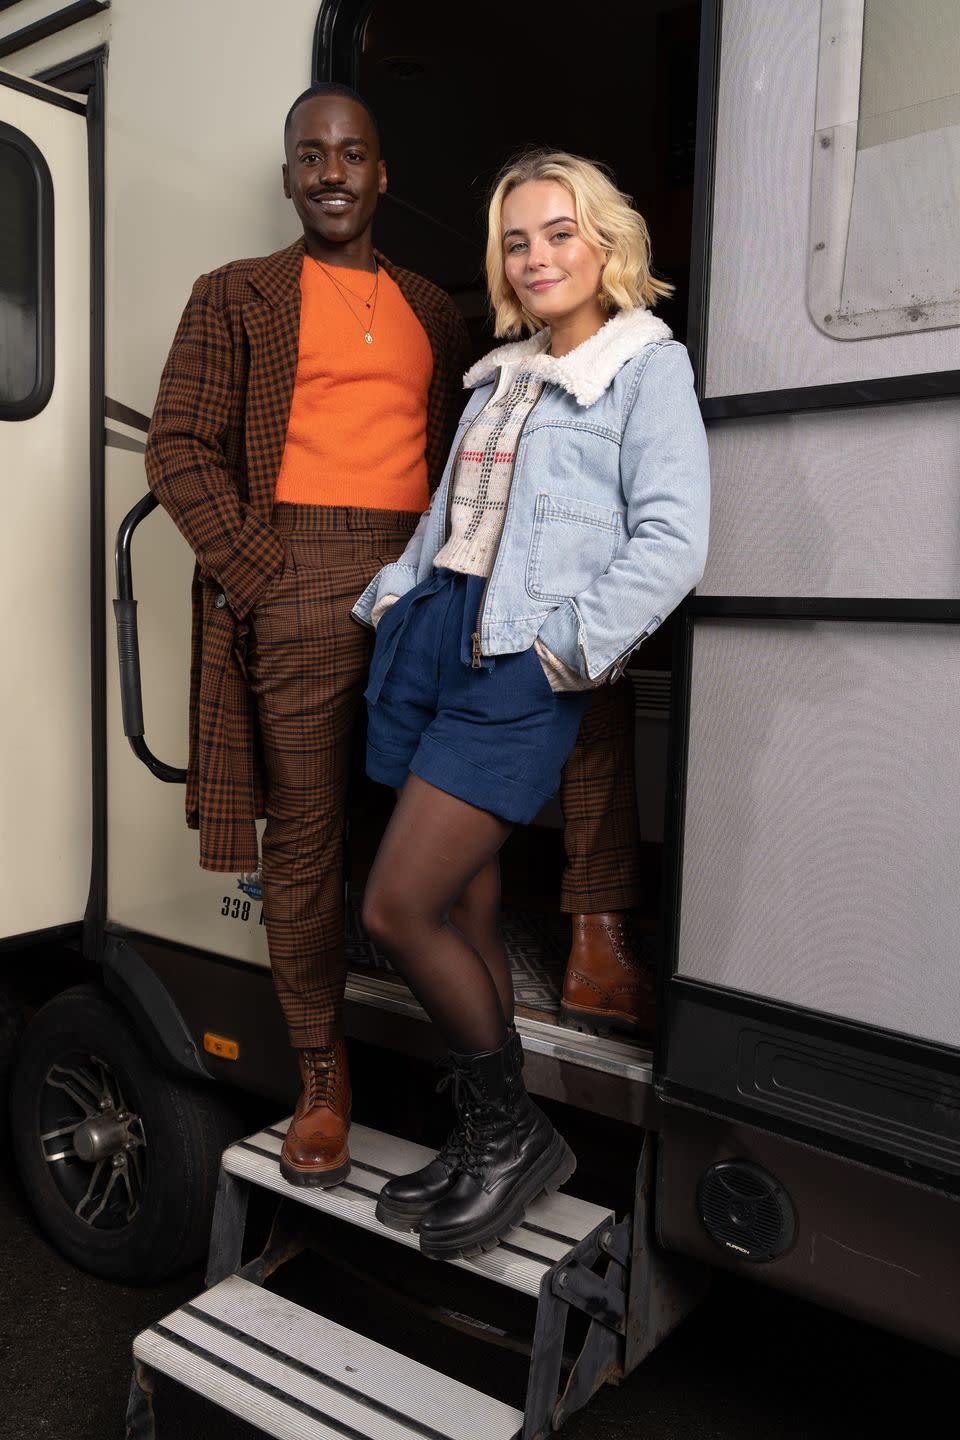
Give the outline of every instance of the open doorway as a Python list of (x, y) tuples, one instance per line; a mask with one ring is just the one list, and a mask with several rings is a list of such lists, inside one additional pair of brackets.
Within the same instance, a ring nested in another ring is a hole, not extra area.
[[(496, 344), (489, 322), (483, 276), (486, 196), (497, 171), (514, 152), (531, 145), (570, 150), (610, 166), (620, 188), (630, 194), (651, 227), (654, 273), (675, 285), (674, 294), (657, 308), (678, 339), (685, 340), (689, 296), (700, 15), (700, 5), (689, 0), (614, 0), (577, 27), (491, 0), (466, 44), (445, 3), (423, 0), (399, 6), (376, 0), (369, 6), (353, 59), (353, 80), (379, 118), (390, 186), (377, 218), (376, 244), (395, 261), (427, 276), (450, 292), (467, 320), (477, 356)], [(502, 855), (505, 931), (514, 959), (520, 1010), (535, 1019), (557, 1019), (570, 922), (559, 913), (560, 878), (564, 860), (562, 820), (555, 804), (533, 826), (515, 831)], [(634, 689), (637, 775), (644, 891), (637, 926), (651, 944), (659, 922), (671, 677), (672, 628), (668, 622), (634, 655), (625, 681)], [(359, 888), (390, 800), (366, 787), (353, 822), (352, 879)], [(379, 963), (356, 927), (352, 962)]]
[(391, 186), (378, 214), (378, 244), (395, 260), (427, 275), (454, 295), (470, 322), (479, 349), (491, 343), (483, 287), (484, 214), (487, 191), (498, 170), (513, 153), (530, 145), (571, 150), (608, 165), (650, 224), (655, 272), (675, 284), (677, 292), (657, 309), (680, 340), (684, 340), (689, 280), (700, 6), (687, 0), (613, 0), (577, 33), (499, 0), (491, 0), (466, 50), (461, 32), (450, 25), (448, 5), (434, 0), (398, 7), (379, 0), (370, 10), (357, 59), (357, 84), (379, 115)]

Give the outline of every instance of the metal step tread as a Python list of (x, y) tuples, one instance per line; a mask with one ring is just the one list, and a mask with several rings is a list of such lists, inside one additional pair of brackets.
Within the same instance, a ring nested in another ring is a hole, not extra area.
[(523, 1426), (522, 1412), (233, 1275), (141, 1333), (132, 1346), (136, 1359), (177, 1381), (278, 1440), (463, 1440), (514, 1440)]
[[(585, 1034), (552, 1021), (536, 1020), (522, 1014), (517, 1016), (516, 1027), (523, 1040), (524, 1051), (553, 1058), (563, 1063), (619, 1077), (633, 1085), (651, 1088), (653, 1084), (652, 1049), (645, 1043)], [(354, 969), (348, 976), (346, 996), (353, 1003), (403, 1015), (428, 1023), (427, 1015), (406, 986), (373, 974)]]
[[(392, 1230), (380, 1224), (375, 1215), (376, 1200), (382, 1186), (390, 1177), (415, 1171), (432, 1159), (435, 1153), (426, 1147), (354, 1123), (350, 1129), (351, 1172), (345, 1182), (328, 1190), (290, 1186), (279, 1172), (279, 1156), (288, 1120), (231, 1145), (223, 1155), (223, 1168), (237, 1177), (414, 1249), (420, 1246), (416, 1233)], [(526, 1294), (537, 1296), (544, 1272), (566, 1257), (570, 1250), (599, 1225), (613, 1220), (610, 1210), (560, 1193), (531, 1202), (523, 1223), (494, 1249), (474, 1258), (449, 1262)]]

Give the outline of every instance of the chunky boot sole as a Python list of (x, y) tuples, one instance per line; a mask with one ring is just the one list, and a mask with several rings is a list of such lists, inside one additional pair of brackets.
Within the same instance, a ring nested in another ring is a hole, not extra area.
[(625, 1035), (638, 1041), (653, 1044), (653, 1031), (644, 1028), (635, 1020), (622, 1012), (574, 1007), (562, 1002), (560, 1009), (560, 1022), (562, 1026), (603, 1038), (616, 1034)]
[(429, 1258), (438, 1259), (470, 1258), (492, 1249), (513, 1229), (522, 1223), (528, 1205), (539, 1196), (554, 1193), (571, 1177), (576, 1168), (576, 1158), (561, 1136), (556, 1133), (549, 1147), (530, 1169), (523, 1175), (509, 1195), (504, 1197), (497, 1211), (486, 1217), (482, 1223), (459, 1227), (436, 1236), (420, 1232), (420, 1251)]
[(376, 1218), (384, 1226), (393, 1230), (405, 1232), (418, 1232), (421, 1218), (434, 1202), (405, 1204), (389, 1200), (381, 1196), (376, 1205)]
[(347, 1178), (351, 1167), (349, 1158), (342, 1164), (334, 1168), (306, 1167), (301, 1168), (292, 1165), (281, 1157), (279, 1167), (282, 1175), (289, 1184), (300, 1187), (331, 1188), (339, 1184)]

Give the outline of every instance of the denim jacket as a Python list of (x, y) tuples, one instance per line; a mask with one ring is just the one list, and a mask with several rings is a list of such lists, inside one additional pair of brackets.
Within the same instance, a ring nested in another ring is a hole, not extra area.
[(402, 594), (429, 576), (446, 537), (457, 455), (467, 427), (493, 393), (500, 370), (507, 366), (542, 376), (546, 383), (521, 432), (500, 543), (480, 606), (477, 627), (480, 653), (493, 656), (527, 650), (537, 638), (582, 679), (595, 680), (622, 669), (633, 650), (656, 629), (700, 579), (705, 565), (709, 515), (709, 483), (707, 446), (686, 349), (672, 340), (665, 324), (643, 308), (616, 314), (602, 329), (562, 358), (546, 355), (550, 331), (496, 349), (469, 370), (463, 383), (473, 392), (462, 415), (440, 486), (402, 556), (376, 574), (353, 608), (353, 616), (367, 625), (379, 597)]

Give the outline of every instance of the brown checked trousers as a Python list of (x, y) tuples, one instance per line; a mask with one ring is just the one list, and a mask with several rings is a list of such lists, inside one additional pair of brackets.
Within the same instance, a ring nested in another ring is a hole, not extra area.
[(351, 619), (349, 611), (370, 577), (402, 551), (419, 517), (412, 514), (355, 508), (278, 504), (272, 522), (287, 544), (284, 572), (255, 608), (247, 654), (248, 677), (257, 702), (266, 773), (266, 826), (262, 849), (264, 915), (276, 988), (294, 1046), (326, 1046), (335, 1038), (346, 977), (343, 853), (344, 820), (350, 756), (373, 644), (372, 632)]
[(635, 703), (633, 685), (624, 677), (614, 684), (598, 687), (584, 715), (576, 744), (563, 770), (559, 797), (564, 817), (564, 842), (566, 861), (561, 887), (560, 910), (571, 914), (626, 911), (640, 905), (642, 897), (639, 821), (636, 800), (634, 725)]

